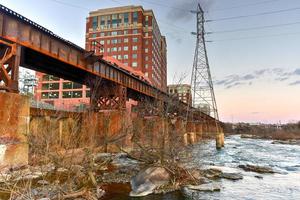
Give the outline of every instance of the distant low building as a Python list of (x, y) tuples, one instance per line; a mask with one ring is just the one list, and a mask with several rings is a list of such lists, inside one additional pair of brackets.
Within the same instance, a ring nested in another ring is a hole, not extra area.
[(190, 105), (192, 104), (192, 100), (191, 87), (189, 84), (174, 84), (172, 85), (168, 85), (168, 92), (170, 95), (178, 97), (178, 99), (185, 103), (189, 104)]

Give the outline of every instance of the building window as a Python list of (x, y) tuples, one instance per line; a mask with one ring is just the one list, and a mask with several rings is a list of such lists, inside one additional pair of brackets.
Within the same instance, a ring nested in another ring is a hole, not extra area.
[(110, 40), (105, 41), (108, 43), (106, 44), (110, 44)]
[(92, 38), (96, 38), (97, 36), (97, 34), (92, 34)]
[(124, 30), (124, 35), (128, 35), (128, 30)]
[(124, 24), (128, 24), (129, 22), (129, 13), (124, 13)]
[(124, 55), (123, 59), (124, 57), (124, 59), (128, 59), (128, 55), (126, 55), (128, 54)]
[(145, 64), (145, 69), (149, 68), (148, 67), (148, 64)]
[(132, 67), (137, 67), (137, 62), (132, 62)]
[(117, 56), (115, 55), (111, 56), (116, 59), (117, 59)]
[(124, 38), (124, 43), (128, 43), (128, 38)]
[(111, 34), (113, 36), (117, 36), (118, 34), (118, 32), (116, 31), (112, 31)]
[(145, 43), (145, 45), (148, 45), (148, 40), (146, 40)]
[(145, 76), (148, 77), (148, 72), (145, 72)]
[(73, 92), (71, 91), (64, 91), (62, 95), (63, 98), (72, 98), (73, 94)]
[(61, 79), (52, 75), (43, 75), (42, 80), (45, 81), (58, 81)]
[(86, 96), (87, 98), (91, 96), (90, 90), (86, 90)]
[(132, 50), (137, 50), (138, 49), (137, 46), (132, 46)]
[(137, 58), (137, 54), (132, 54), (132, 58), (135, 59)]
[(145, 35), (145, 37), (148, 37), (148, 32), (146, 32)]
[(93, 17), (93, 23), (92, 21), (93, 30), (96, 30), (97, 29), (98, 21), (98, 17), (96, 16), (97, 17)]
[(116, 52), (117, 51), (117, 47), (113, 47), (112, 49), (111, 47), (111, 52)]
[(117, 19), (118, 15), (117, 14), (113, 14), (112, 17), (112, 26), (113, 28), (117, 28), (118, 26), (118, 21), (120, 20)]
[(110, 52), (110, 48), (107, 48), (107, 52)]
[(81, 89), (82, 87), (82, 85), (78, 83), (70, 82), (64, 82), (63, 85), (63, 89)]
[(122, 51), (122, 47), (118, 47), (118, 51)]
[(82, 98), (82, 91), (73, 91), (73, 98)]
[(118, 55), (117, 59), (120, 60), (122, 59), (122, 55)]
[(111, 42), (111, 44), (117, 44), (117, 39), (112, 39)]
[(146, 55), (145, 60), (148, 61), (148, 56), (147, 57)]
[(58, 99), (59, 97), (59, 92), (42, 92), (42, 94), (41, 98), (44, 99)]
[(145, 48), (145, 53), (148, 53), (148, 48)]
[(138, 22), (138, 12), (136, 11), (137, 12), (133, 12), (133, 22)]
[(100, 43), (102, 45), (104, 45), (105, 42), (103, 41), (105, 40), (101, 40)]
[(128, 46), (124, 46), (124, 51), (128, 51)]
[(72, 82), (64, 82), (63, 85), (63, 89), (72, 89)]
[(42, 84), (42, 90), (58, 90), (59, 88), (59, 83), (46, 83)]
[(134, 42), (138, 42), (138, 38), (132, 38), (133, 43)]
[(103, 33), (102, 31), (100, 34), (101, 37), (104, 37), (105, 35), (104, 31)]
[(138, 34), (138, 30), (136, 29), (135, 29), (131, 32), (134, 34)]

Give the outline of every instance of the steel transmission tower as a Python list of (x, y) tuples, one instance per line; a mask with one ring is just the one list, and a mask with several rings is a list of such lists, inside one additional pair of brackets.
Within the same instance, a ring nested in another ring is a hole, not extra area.
[(201, 7), (199, 3), (196, 10), (191, 12), (196, 13), (197, 17), (197, 32), (192, 34), (197, 36), (196, 48), (195, 51), (193, 67), (191, 80), (192, 94), (192, 106), (199, 109), (205, 113), (213, 117), (218, 120), (219, 119), (218, 114), (217, 106), (214, 93), (213, 84), (210, 71), (207, 54), (205, 42), (205, 33), (204, 24), (205, 22), (203, 9)]

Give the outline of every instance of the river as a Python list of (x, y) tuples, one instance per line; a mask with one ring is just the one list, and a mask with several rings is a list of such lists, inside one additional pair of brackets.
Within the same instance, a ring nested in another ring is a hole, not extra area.
[[(189, 147), (185, 154), (183, 160), (188, 167), (199, 167), (203, 168), (210, 167), (215, 167), (220, 169), (224, 172), (238, 172), (242, 174), (244, 178), (242, 180), (234, 181), (222, 179), (218, 181), (222, 187), (220, 192), (189, 192), (187, 195), (180, 192), (175, 192), (162, 195), (151, 195), (140, 198), (134, 198), (128, 197), (128, 193), (117, 192), (111, 193), (109, 199), (114, 200), (131, 200), (135, 199), (144, 200), (186, 200), (215, 199), (230, 200), (234, 199), (239, 200), (248, 200), (273, 199), (271, 200), (283, 199), (300, 200), (300, 145), (271, 144), (272, 140), (241, 139), (239, 135), (226, 137), (225, 143), (226, 147), (221, 150), (216, 150), (214, 141), (209, 141)], [(237, 167), (241, 164), (248, 164), (271, 167), (278, 173), (272, 174), (259, 174), (252, 172), (246, 172)], [(258, 175), (262, 177), (259, 178), (255, 177)]]

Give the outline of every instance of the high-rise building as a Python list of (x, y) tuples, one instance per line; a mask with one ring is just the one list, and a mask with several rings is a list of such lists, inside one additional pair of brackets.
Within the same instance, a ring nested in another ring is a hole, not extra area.
[(188, 104), (191, 105), (192, 103), (192, 97), (191, 90), (191, 86), (187, 84), (174, 84), (172, 85), (168, 85), (168, 93), (171, 95), (176, 97), (183, 102)]
[[(126, 6), (120, 7), (101, 9), (90, 12), (89, 16), (86, 23), (86, 50), (95, 50), (97, 54), (113, 57), (121, 62), (137, 71), (141, 71), (150, 81), (154, 86), (164, 91), (167, 91), (167, 73), (166, 40), (164, 36), (162, 36), (158, 25), (152, 10), (144, 10), (142, 6)], [(102, 45), (103, 49), (94, 49), (92, 45), (96, 42)]]
[[(145, 10), (140, 6), (126, 6), (124, 7), (102, 9), (91, 12), (87, 19), (86, 30), (86, 50), (94, 50), (92, 42), (97, 42), (103, 45), (102, 51), (95, 49), (97, 54), (104, 55), (104, 59), (112, 62), (112, 57), (123, 63), (133, 70), (142, 72), (152, 84), (163, 91), (167, 91), (167, 76), (166, 41), (165, 37), (161, 35), (160, 31), (152, 10)], [(36, 74), (38, 82), (34, 92), (35, 99), (39, 102), (44, 102), (52, 105), (57, 109), (76, 110), (89, 105), (90, 90), (85, 86), (65, 80), (49, 75), (38, 72)]]

